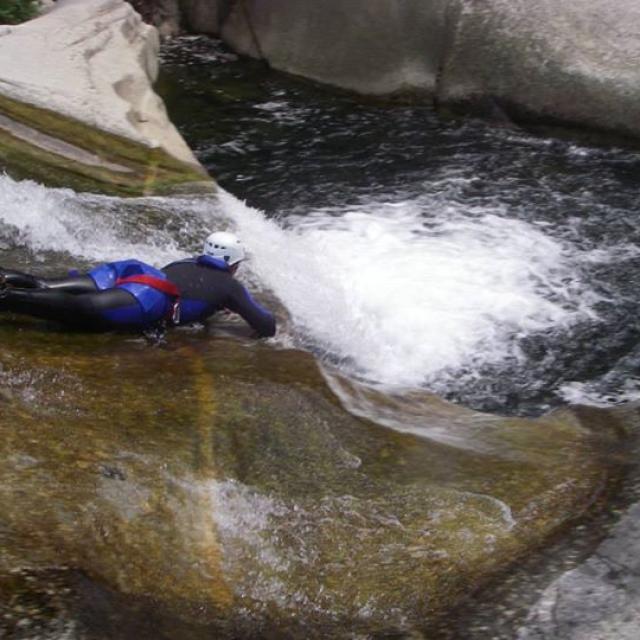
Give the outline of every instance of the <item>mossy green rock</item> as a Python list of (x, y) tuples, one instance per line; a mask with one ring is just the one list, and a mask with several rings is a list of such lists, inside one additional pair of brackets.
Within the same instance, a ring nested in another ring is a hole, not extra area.
[(447, 415), (458, 430), (465, 424), (471, 443), (476, 438), (479, 451), (446, 445), (353, 418), (340, 407), (308, 354), (278, 350), (262, 345), (175, 331), (164, 347), (152, 347), (139, 339), (123, 336), (67, 335), (41, 331), (37, 324), (17, 328), (5, 320), (0, 329), (0, 434), (3, 450), (0, 465), (1, 540), (0, 581), (12, 571), (56, 566), (78, 569), (109, 590), (161, 604), (156, 617), (174, 616), (195, 628), (270, 631), (310, 637), (331, 632), (333, 638), (360, 630), (386, 631), (421, 627), (520, 555), (532, 550), (572, 517), (582, 512), (604, 487), (613, 470), (600, 457), (615, 446), (616, 437), (607, 431), (595, 434), (584, 427), (584, 421), (569, 413), (534, 421), (480, 416), (427, 397), (412, 399), (412, 407), (426, 425)]
[(45, 14), (23, 24), (0, 29), (0, 167), (19, 177), (34, 178), (51, 186), (67, 186), (80, 190), (121, 195), (162, 194), (179, 190), (214, 190), (214, 184), (168, 118), (163, 103), (152, 88), (158, 72), (158, 31), (144, 23), (130, 5), (122, 0), (65, 0), (52, 5)]
[(67, 186), (76, 190), (128, 196), (174, 193), (182, 191), (211, 192), (216, 186), (204, 169), (196, 164), (189, 164), (175, 158), (159, 147), (149, 147), (134, 141), (95, 128), (72, 118), (0, 95), (0, 167), (9, 170), (15, 177), (34, 179), (49, 186)]

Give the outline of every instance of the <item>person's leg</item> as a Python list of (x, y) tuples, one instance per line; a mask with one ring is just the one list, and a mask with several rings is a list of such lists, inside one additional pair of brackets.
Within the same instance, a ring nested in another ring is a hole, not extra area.
[(80, 275), (63, 278), (44, 278), (21, 272), (0, 267), (0, 281), (9, 286), (18, 288), (33, 289), (55, 289), (77, 294), (82, 293), (89, 293), (98, 291), (95, 281), (89, 275)]
[(142, 308), (134, 296), (123, 289), (111, 289), (100, 292), (77, 295), (53, 289), (27, 289), (5, 288), (0, 293), (0, 311), (8, 311), (52, 321), (76, 328), (106, 330), (122, 328), (127, 329), (142, 329), (145, 323)]
[(89, 275), (78, 275), (64, 278), (52, 279), (39, 279), (45, 288), (49, 289), (53, 289), (69, 293), (76, 294), (94, 293), (99, 291), (94, 280)]
[(25, 288), (40, 288), (41, 286), (39, 279), (32, 275), (13, 270), (7, 269), (0, 267), (0, 284), (14, 287)]

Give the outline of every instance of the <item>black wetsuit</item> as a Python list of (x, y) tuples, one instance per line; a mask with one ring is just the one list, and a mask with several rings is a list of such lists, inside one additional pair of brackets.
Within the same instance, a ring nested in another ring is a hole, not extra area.
[(0, 273), (10, 288), (0, 294), (0, 311), (9, 311), (64, 324), (77, 329), (109, 330), (115, 328), (108, 318), (108, 313), (118, 309), (126, 309), (137, 304), (128, 292), (115, 288), (99, 291), (91, 276), (83, 275), (66, 278), (46, 279), (19, 272), (0, 269)]
[(175, 318), (177, 325), (203, 321), (219, 310), (226, 309), (237, 313), (262, 337), (274, 336), (276, 330), (274, 316), (254, 301), (246, 290), (233, 276), (224, 262), (205, 256), (201, 257), (170, 264), (160, 271), (136, 261), (123, 261), (98, 267), (88, 274), (58, 279), (44, 279), (28, 274), (0, 269), (0, 273), (9, 287), (0, 293), (0, 311), (11, 311), (58, 322), (78, 328), (101, 330), (121, 329), (144, 330), (166, 321), (174, 300), (153, 287), (137, 283), (121, 285), (119, 278), (128, 274), (121, 270), (133, 268), (134, 276), (142, 265), (176, 285), (179, 291), (180, 316)]
[(174, 262), (161, 269), (178, 288), (181, 296), (181, 325), (206, 319), (216, 312), (225, 309), (239, 314), (257, 333), (261, 337), (269, 337), (275, 334), (276, 328), (274, 316), (268, 311), (255, 302), (243, 285), (235, 279), (229, 271), (213, 268), (195, 260)]

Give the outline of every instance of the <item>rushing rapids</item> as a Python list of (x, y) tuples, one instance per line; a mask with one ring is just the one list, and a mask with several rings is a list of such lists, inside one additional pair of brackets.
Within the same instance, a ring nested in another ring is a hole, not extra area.
[[(18, 264), (46, 256), (46, 272), (133, 255), (159, 265), (197, 250), (200, 237), (217, 222), (235, 225), (252, 249), (251, 274), (256, 284), (272, 291), (291, 317), (279, 336), (280, 343), (304, 345), (341, 373), (394, 391), (425, 388), (482, 408), (492, 406), (505, 413), (530, 399), (559, 403), (563, 395), (574, 397), (584, 375), (590, 375), (608, 342), (626, 341), (634, 326), (617, 328), (623, 335), (608, 336), (604, 330), (610, 316), (619, 315), (611, 295), (588, 279), (589, 271), (609, 272), (635, 262), (635, 249), (625, 241), (606, 247), (583, 247), (549, 231), (550, 223), (510, 218), (496, 208), (477, 206), (467, 210), (453, 197), (438, 208), (434, 198), (378, 199), (349, 207), (320, 209), (275, 220), (225, 194), (219, 199), (147, 199), (128, 201), (48, 189), (29, 182), (18, 183), (6, 176), (0, 179), (0, 218), (4, 245)], [(460, 187), (460, 179), (440, 183), (444, 190)], [(616, 374), (616, 359), (603, 375), (607, 381)], [(601, 334), (604, 345), (594, 344), (592, 334)], [(592, 355), (580, 347), (585, 342), (595, 351)], [(612, 391), (628, 395), (628, 387)], [(618, 298), (625, 307), (632, 302)]]
[[(234, 195), (267, 212), (241, 215), (237, 203), (232, 206), (243, 232), (252, 238), (261, 277), (288, 307), (304, 342), (349, 373), (367, 382), (395, 387), (421, 386), (474, 408), (504, 413), (537, 414), (568, 401), (608, 404), (637, 397), (638, 281), (640, 258), (635, 192), (640, 156), (636, 151), (576, 144), (508, 129), (496, 130), (479, 123), (442, 123), (427, 107), (398, 105), (385, 108), (287, 79), (252, 62), (240, 61), (205, 39), (193, 39), (187, 58), (183, 42), (165, 51), (164, 93), (173, 117), (202, 160)], [(210, 114), (194, 121), (192, 113)]]

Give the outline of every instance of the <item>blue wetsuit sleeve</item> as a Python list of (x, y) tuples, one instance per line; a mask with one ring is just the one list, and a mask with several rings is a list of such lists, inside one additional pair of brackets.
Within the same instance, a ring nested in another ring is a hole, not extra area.
[(273, 314), (258, 304), (250, 295), (246, 288), (238, 282), (234, 281), (235, 286), (233, 288), (226, 305), (228, 309), (238, 314), (257, 332), (260, 337), (270, 337), (276, 334), (276, 323)]

